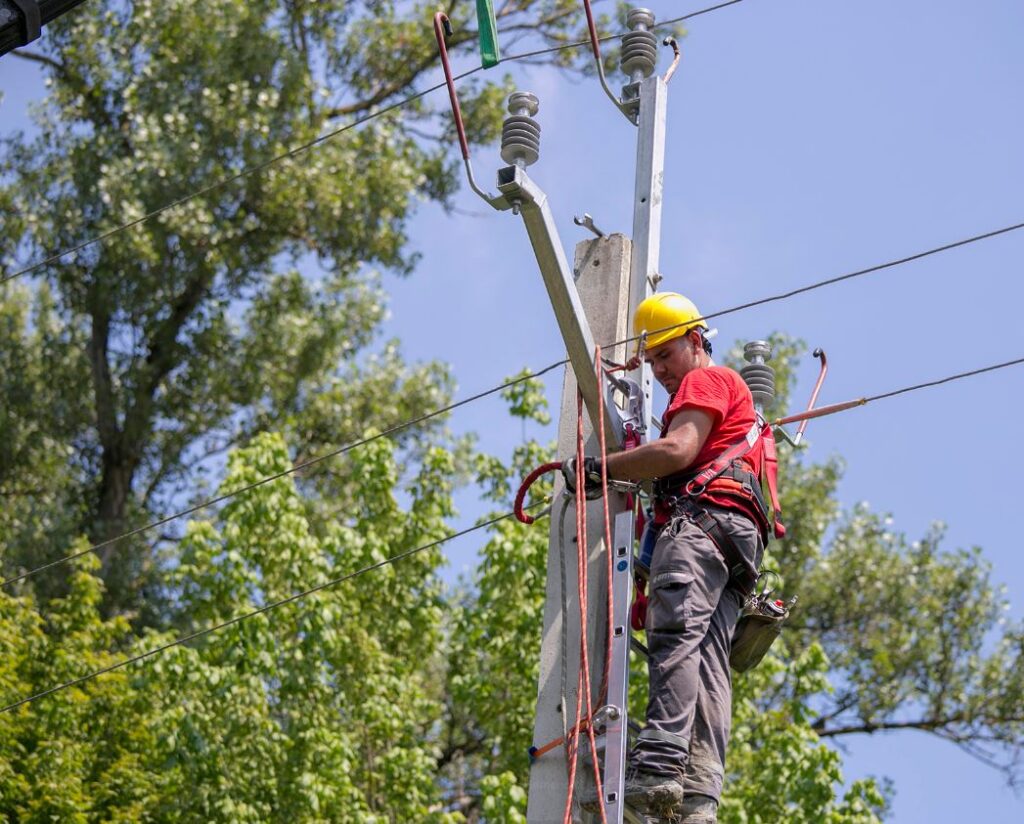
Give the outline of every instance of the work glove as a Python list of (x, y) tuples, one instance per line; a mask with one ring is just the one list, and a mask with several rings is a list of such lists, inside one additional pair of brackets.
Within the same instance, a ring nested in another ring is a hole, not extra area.
[[(583, 460), (584, 486), (584, 494), (587, 499), (591, 500), (601, 497), (603, 492), (602, 485), (602, 466), (600, 458), (586, 457)], [(577, 457), (572, 457), (563, 462), (561, 468), (567, 490), (572, 493), (576, 493), (577, 479)]]

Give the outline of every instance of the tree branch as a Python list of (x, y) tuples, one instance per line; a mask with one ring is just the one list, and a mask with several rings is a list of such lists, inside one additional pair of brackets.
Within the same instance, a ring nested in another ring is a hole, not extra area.
[(29, 61), (40, 63), (48, 66), (66, 77), (67, 71), (65, 66), (51, 57), (24, 49), (16, 49), (9, 52), (14, 56)]
[[(326, 116), (330, 119), (361, 113), (373, 108), (409, 86), (425, 71), (432, 66), (437, 58), (436, 54), (432, 54), (422, 58), (403, 76), (381, 87), (368, 98), (354, 103), (338, 107), (327, 112)], [(467, 35), (453, 35), (449, 42), (453, 46), (460, 45), (472, 38)]]
[[(435, 64), (438, 58), (437, 54), (430, 52), (413, 65), (405, 74), (394, 81), (378, 88), (372, 95), (365, 99), (329, 110), (326, 115), (330, 119), (362, 113), (373, 108), (409, 86), (425, 71)], [(547, 27), (558, 23), (568, 17), (577, 13), (578, 9), (574, 7), (565, 9), (536, 21), (516, 23), (504, 26), (502, 30), (503, 34), (518, 32), (542, 31)], [(479, 32), (475, 30), (456, 31), (446, 41), (451, 50), (478, 38)], [(518, 10), (513, 4), (505, 4), (496, 14), (496, 19), (500, 20), (513, 14)], [(457, 3), (452, 3), (449, 14), (453, 14)]]
[[(933, 717), (907, 721), (864, 722), (838, 727), (816, 730), (820, 738), (835, 737), (859, 733), (870, 734), (881, 731), (888, 731), (906, 729), (915, 729), (928, 732), (950, 733), (946, 728), (953, 725), (970, 721), (971, 717), (964, 713), (957, 713), (941, 718)], [(982, 719), (987, 722), (1010, 723), (1024, 723), (1024, 716), (994, 719)]]

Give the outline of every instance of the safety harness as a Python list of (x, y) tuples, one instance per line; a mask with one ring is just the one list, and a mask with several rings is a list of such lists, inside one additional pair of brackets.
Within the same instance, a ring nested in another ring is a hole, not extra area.
[[(685, 515), (713, 541), (723, 556), (729, 569), (732, 582), (745, 596), (752, 592), (759, 573), (743, 556), (714, 514), (700, 504), (700, 498), (708, 491), (741, 501), (757, 515), (758, 525), (764, 540), (768, 541), (769, 531), (778, 539), (786, 534), (778, 494), (778, 471), (776, 445), (770, 425), (758, 414), (754, 423), (743, 439), (733, 444), (706, 465), (657, 479), (653, 491), (660, 508), (671, 513), (671, 517)], [(749, 471), (741, 460), (761, 442), (763, 458), (760, 477)], [(771, 516), (761, 490), (762, 482), (768, 487), (771, 504)]]

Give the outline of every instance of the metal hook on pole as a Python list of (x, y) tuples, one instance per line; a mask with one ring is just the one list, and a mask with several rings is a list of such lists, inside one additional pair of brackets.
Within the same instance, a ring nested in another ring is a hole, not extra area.
[(468, 144), (465, 132), (461, 110), (450, 65), (446, 43), (446, 36), (450, 36), (453, 30), (448, 16), (442, 12), (434, 14), (433, 23), (434, 31), (440, 54), (444, 75), (465, 167), (470, 187), (479, 196), (493, 206), (497, 197), (482, 190), (477, 184), (473, 173)]
[(608, 84), (605, 73), (600, 48), (600, 43), (592, 10), (590, 0), (583, 0), (587, 21), (592, 50), (602, 88), (614, 105), (631, 123), (636, 124), (631, 114), (611, 89)]
[[(827, 359), (824, 350), (819, 347), (814, 350), (813, 356), (820, 360), (821, 366), (817, 380), (811, 394), (807, 407), (804, 412), (778, 419), (770, 423), (774, 431), (794, 448), (799, 448), (810, 419), (824, 414), (828, 414), (858, 405), (860, 401), (835, 405), (840, 408), (825, 407), (826, 412), (814, 408), (828, 370)], [(783, 427), (784, 423), (801, 423), (795, 436), (791, 436)]]
[(665, 75), (663, 80), (666, 85), (668, 84), (676, 71), (681, 57), (681, 52), (677, 41), (673, 36), (668, 36), (662, 41), (663, 45), (671, 47), (674, 55), (672, 63)]
[[(821, 365), (819, 375), (811, 395), (806, 411), (809, 412), (814, 409), (817, 399), (828, 370), (827, 359), (824, 350), (819, 347), (814, 350), (813, 356), (819, 359)], [(793, 441), (794, 446), (798, 446), (802, 440), (804, 433), (809, 422), (809, 418), (805, 418), (801, 422)]]

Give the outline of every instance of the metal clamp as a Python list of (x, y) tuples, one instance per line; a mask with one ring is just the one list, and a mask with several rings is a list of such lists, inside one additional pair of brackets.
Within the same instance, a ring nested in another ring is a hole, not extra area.
[(37, 39), (41, 36), (41, 28), (42, 18), (40, 6), (38, 0), (12, 0), (13, 4), (21, 11), (24, 25), (24, 39), (19, 45), (23, 46)]

